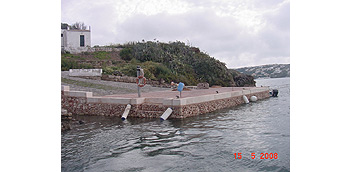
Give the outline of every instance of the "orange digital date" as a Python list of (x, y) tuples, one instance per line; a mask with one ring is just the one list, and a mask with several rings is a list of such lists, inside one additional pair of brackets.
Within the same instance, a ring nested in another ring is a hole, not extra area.
[[(260, 159), (278, 159), (278, 153), (260, 153)], [(234, 153), (234, 159), (242, 159), (242, 153)], [(251, 153), (251, 158), (253, 159), (257, 158), (256, 157), (255, 153)]]

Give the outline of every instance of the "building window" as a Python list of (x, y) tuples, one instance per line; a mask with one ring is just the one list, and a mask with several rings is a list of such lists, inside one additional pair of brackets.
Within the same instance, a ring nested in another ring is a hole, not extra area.
[(84, 35), (80, 35), (80, 46), (83, 47), (85, 46), (84, 37)]
[(63, 34), (61, 34), (61, 37), (63, 37)]

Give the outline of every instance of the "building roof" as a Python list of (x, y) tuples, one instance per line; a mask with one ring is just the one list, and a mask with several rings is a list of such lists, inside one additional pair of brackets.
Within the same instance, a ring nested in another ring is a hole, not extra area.
[(90, 32), (90, 30), (86, 30), (74, 29), (66, 30), (68, 29), (61, 29), (64, 30), (68, 31), (72, 32), (70, 31), (75, 32)]

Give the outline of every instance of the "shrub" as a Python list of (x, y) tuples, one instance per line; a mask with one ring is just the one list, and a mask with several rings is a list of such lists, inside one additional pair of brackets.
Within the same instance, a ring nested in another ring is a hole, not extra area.
[(91, 69), (94, 67), (90, 64), (80, 64), (73, 60), (65, 59), (61, 59), (61, 71), (68, 71), (70, 69)]
[(136, 72), (137, 66), (132, 64), (126, 64), (126, 65), (122, 67), (121, 72), (126, 75), (129, 76), (136, 76)]
[(125, 48), (120, 51), (120, 55), (121, 59), (125, 60), (126, 61), (130, 61), (132, 58), (132, 50), (129, 48)]
[(103, 74), (105, 74), (112, 75), (114, 71), (112, 68), (113, 67), (103, 67)]

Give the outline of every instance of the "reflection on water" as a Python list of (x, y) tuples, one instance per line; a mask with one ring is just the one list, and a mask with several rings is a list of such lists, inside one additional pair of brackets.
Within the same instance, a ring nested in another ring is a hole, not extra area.
[[(290, 113), (289, 78), (281, 78), (279, 79), (269, 79), (257, 80), (257, 85), (269, 86), (279, 89), (279, 97), (266, 99), (259, 101), (198, 116), (184, 119), (171, 119), (164, 121), (157, 119), (147, 119), (129, 118), (125, 121), (115, 117), (86, 116), (76, 116), (77, 119), (84, 121), (82, 125), (76, 124), (73, 130), (62, 133), (62, 171), (191, 171), (213, 171), (217, 170), (226, 171), (290, 171), (289, 144), (290, 139), (289, 120)], [(278, 153), (278, 159), (260, 159), (260, 153)], [(234, 159), (233, 153), (242, 153), (242, 159)], [(251, 159), (251, 153), (255, 153), (257, 158)]]

